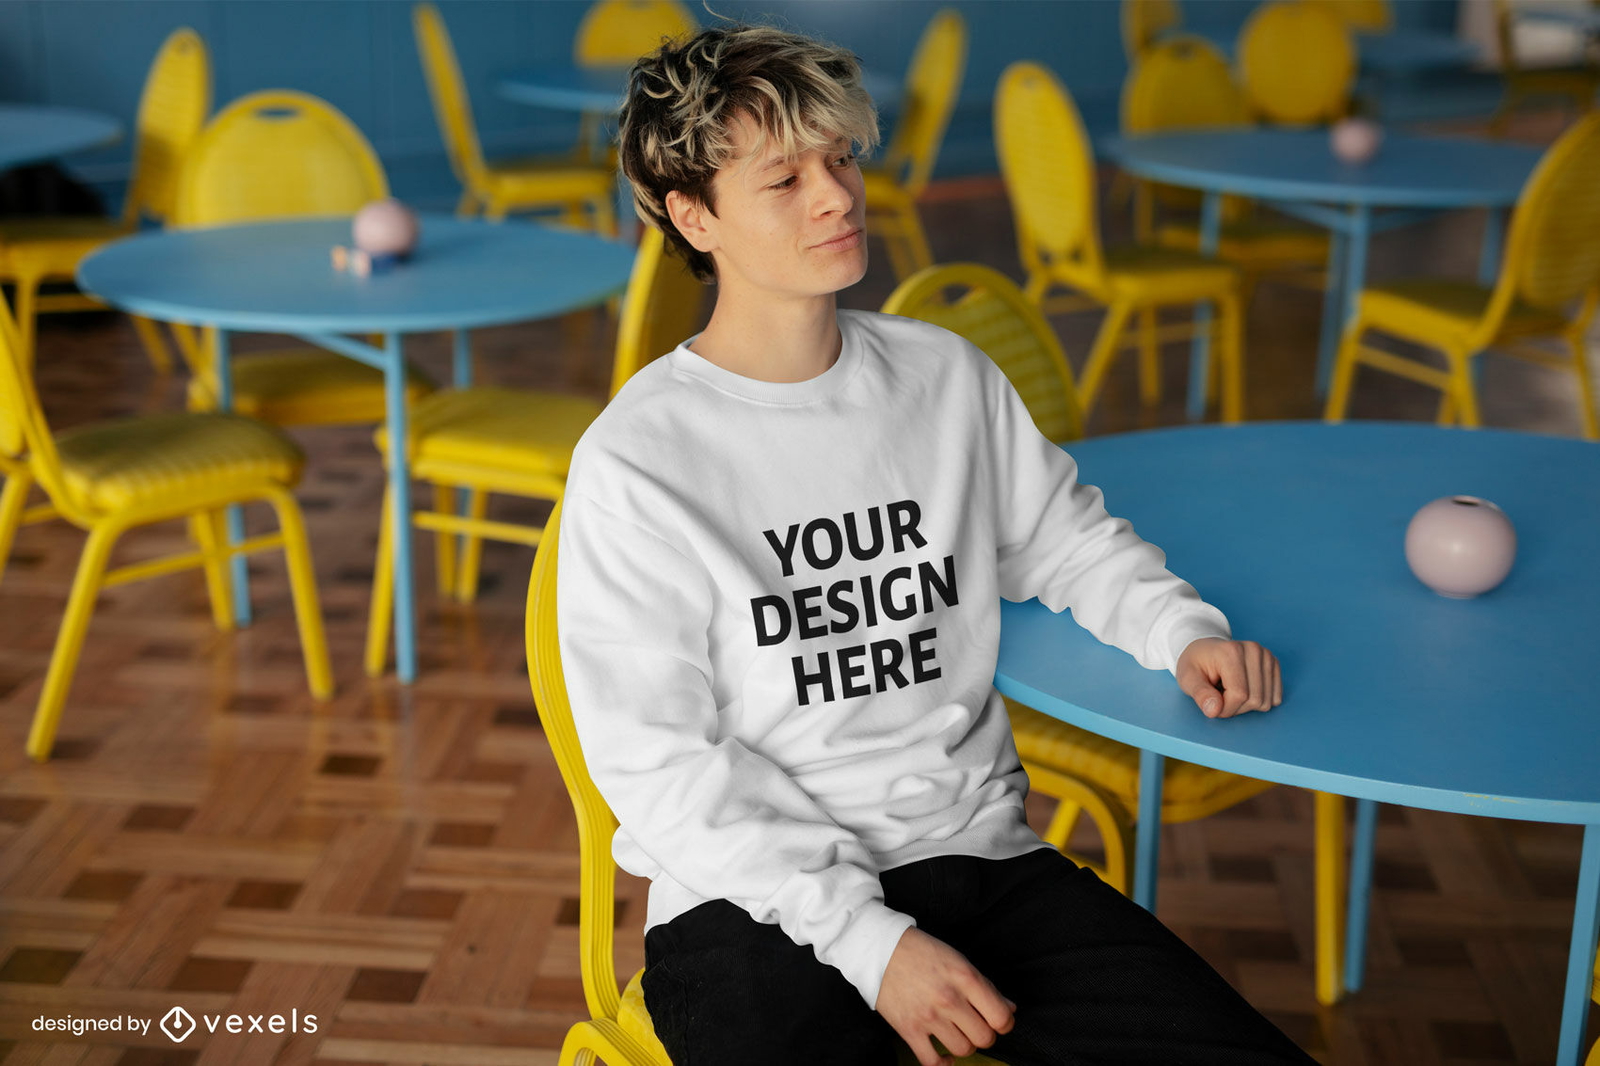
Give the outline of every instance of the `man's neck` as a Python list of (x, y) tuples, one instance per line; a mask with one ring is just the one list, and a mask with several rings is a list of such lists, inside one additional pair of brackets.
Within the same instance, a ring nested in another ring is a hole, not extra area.
[(837, 321), (835, 296), (757, 306), (720, 295), (710, 322), (690, 347), (697, 354), (728, 371), (756, 380), (784, 383), (806, 381), (821, 375), (837, 361), (842, 343)]

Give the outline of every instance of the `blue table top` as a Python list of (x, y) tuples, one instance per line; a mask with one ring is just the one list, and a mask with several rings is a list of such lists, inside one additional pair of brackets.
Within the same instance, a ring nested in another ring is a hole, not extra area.
[(116, 141), (122, 134), (121, 123), (109, 116), (77, 108), (26, 104), (0, 104), (0, 167), (8, 167), (50, 158)]
[[(1168, 565), (1228, 615), (1236, 638), (1258, 640), (1280, 657), (1286, 697), (1279, 709), (1207, 720), (1166, 672), (1150, 671), (1038, 603), (1004, 604), (997, 685), (1007, 695), (1093, 731), (1159, 753), (1289, 784), (1411, 806), (1520, 819), (1600, 824), (1600, 706), (1593, 663), (1600, 636), (1600, 444), (1562, 438), (1389, 423), (1257, 423), (1189, 427), (1110, 436), (1069, 445), (1084, 481), (1102, 487), (1108, 509), (1167, 552)], [(1455, 493), (1480, 496), (1503, 506), (1518, 531), (1519, 553), (1511, 574), (1500, 587), (1472, 601), (1440, 598), (1409, 573), (1403, 550), (1405, 528), (1418, 507)]]
[(333, 270), (329, 254), (333, 245), (352, 243), (349, 217), (256, 223), (216, 228), (151, 232), (116, 241), (84, 260), (78, 271), (78, 285), (110, 304), (150, 318), (265, 332), (410, 332), (471, 328), (546, 317), (599, 302), (624, 288), (635, 256), (631, 245), (586, 234), (515, 221), (496, 223), (424, 214), (419, 247), (410, 261), (366, 279)]
[(1587, 33), (1600, 34), (1600, 9), (1589, 7), (1580, 9), (1574, 8), (1543, 8), (1525, 4), (1515, 4), (1512, 9), (1515, 18), (1520, 21), (1538, 22), (1563, 25), (1576, 28)]
[[(515, 102), (535, 106), (565, 110), (588, 111), (615, 115), (620, 111), (627, 86), (628, 66), (586, 68), (554, 66), (519, 72), (501, 80), (498, 87), (501, 97)], [(870, 71), (863, 71), (863, 85), (877, 105), (886, 106), (897, 101), (901, 91), (900, 83)]]
[(1387, 130), (1378, 155), (1364, 165), (1345, 164), (1333, 155), (1328, 131), (1256, 128), (1111, 137), (1100, 145), (1101, 154), (1137, 176), (1171, 184), (1271, 199), (1403, 207), (1509, 206), (1515, 203), (1525, 182), (1541, 157), (1541, 149), (1485, 139), (1413, 136)]

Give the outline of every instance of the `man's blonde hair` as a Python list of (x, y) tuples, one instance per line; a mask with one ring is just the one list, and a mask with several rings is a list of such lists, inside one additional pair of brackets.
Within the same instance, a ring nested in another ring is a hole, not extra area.
[(734, 156), (729, 130), (739, 114), (749, 115), (759, 133), (750, 155), (764, 152), (770, 140), (784, 156), (795, 157), (808, 150), (830, 148), (834, 139), (843, 136), (864, 153), (878, 142), (877, 115), (862, 85), (859, 62), (849, 51), (797, 34), (757, 25), (706, 29), (685, 40), (670, 42), (634, 63), (620, 120), (620, 159), (640, 219), (662, 231), (668, 246), (682, 256), (701, 281), (715, 279), (713, 258), (691, 247), (674, 226), (664, 205), (668, 192), (675, 190), (715, 213), (713, 178)]

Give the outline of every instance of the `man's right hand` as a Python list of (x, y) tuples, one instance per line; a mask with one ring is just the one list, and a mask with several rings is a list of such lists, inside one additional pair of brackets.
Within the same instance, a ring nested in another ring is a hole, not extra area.
[(992, 1045), (998, 1035), (1011, 1031), (1016, 1004), (1005, 998), (963, 955), (941, 941), (914, 927), (906, 929), (890, 958), (881, 982), (876, 1008), (906, 1042), (922, 1066), (939, 1066), (953, 1061), (937, 1053), (929, 1038), (935, 1037), (958, 1058)]

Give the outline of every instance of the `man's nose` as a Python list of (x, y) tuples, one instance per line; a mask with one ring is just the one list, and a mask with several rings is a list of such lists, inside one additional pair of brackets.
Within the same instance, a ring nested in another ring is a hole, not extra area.
[(818, 193), (813, 205), (816, 214), (836, 213), (848, 213), (855, 205), (855, 194), (845, 180), (847, 171), (828, 165), (824, 167), (824, 177), (817, 184)]

